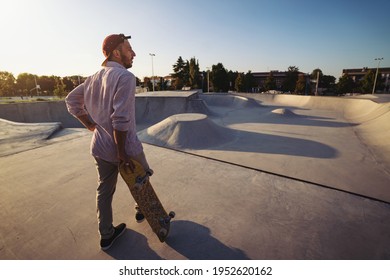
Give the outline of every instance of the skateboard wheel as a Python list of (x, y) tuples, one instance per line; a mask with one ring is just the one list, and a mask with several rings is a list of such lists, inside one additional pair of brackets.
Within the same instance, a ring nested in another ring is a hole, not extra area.
[(142, 184), (138, 183), (137, 182), (134, 186), (138, 192), (139, 191), (142, 189)]
[(163, 228), (161, 229), (160, 229), (158, 234), (161, 239), (164, 239), (167, 235), (168, 232), (167, 229)]
[(175, 212), (171, 211), (169, 213), (169, 217), (174, 218), (175, 216)]
[(166, 217), (164, 218), (159, 218), (159, 223), (161, 226), (165, 226), (170, 223), (171, 217)]
[(165, 219), (163, 218), (159, 218), (159, 222), (161, 226), (164, 226), (165, 224)]
[(143, 177), (139, 176), (137, 176), (135, 180), (137, 184), (138, 183), (141, 184), (143, 180)]

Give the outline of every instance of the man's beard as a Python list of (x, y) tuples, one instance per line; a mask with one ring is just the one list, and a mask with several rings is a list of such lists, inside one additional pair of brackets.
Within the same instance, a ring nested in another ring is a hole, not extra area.
[(131, 68), (132, 66), (132, 61), (129, 59), (128, 61), (127, 59), (121, 52), (121, 59), (123, 66), (127, 69)]

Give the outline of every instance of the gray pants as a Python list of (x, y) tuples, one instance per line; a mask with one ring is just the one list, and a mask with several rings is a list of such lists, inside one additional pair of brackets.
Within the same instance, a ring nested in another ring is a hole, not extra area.
[(113, 221), (112, 202), (114, 193), (115, 193), (118, 176), (118, 164), (105, 161), (99, 158), (95, 158), (95, 162), (98, 173), (98, 186), (96, 196), (97, 215), (99, 232), (102, 239), (106, 239), (111, 237), (114, 233)]

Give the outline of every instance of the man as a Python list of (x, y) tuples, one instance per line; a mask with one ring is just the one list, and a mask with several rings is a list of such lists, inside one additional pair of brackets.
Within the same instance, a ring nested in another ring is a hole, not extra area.
[[(142, 145), (136, 134), (135, 109), (135, 94), (136, 80), (134, 75), (126, 69), (132, 68), (133, 60), (136, 55), (127, 39), (132, 37), (121, 34), (113, 34), (106, 37), (102, 47), (105, 58), (102, 69), (93, 75), (87, 78), (85, 82), (69, 93), (65, 100), (69, 112), (74, 116), (88, 129), (94, 133), (91, 142), (91, 153), (95, 160), (99, 177), (96, 200), (99, 231), (101, 238), (100, 245), (103, 250), (109, 249), (113, 243), (126, 229), (126, 224), (123, 223), (115, 227), (113, 226), (112, 201), (116, 186), (118, 175), (118, 166), (122, 161), (133, 171), (134, 167), (130, 159), (134, 159), (140, 162), (146, 171), (151, 171), (147, 162)], [(137, 209), (136, 217), (137, 221), (142, 221), (144, 217)]]

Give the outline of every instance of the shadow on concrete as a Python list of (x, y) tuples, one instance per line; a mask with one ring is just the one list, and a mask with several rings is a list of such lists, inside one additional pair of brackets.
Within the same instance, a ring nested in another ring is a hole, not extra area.
[[(343, 122), (337, 121), (333, 118), (319, 116), (313, 115), (308, 115), (296, 114), (293, 116), (279, 115), (272, 112), (275, 110), (281, 109), (290, 110), (292, 113), (295, 110), (290, 107), (285, 107), (277, 106), (265, 114), (265, 117), (260, 119), (260, 122), (275, 124), (298, 125), (302, 126), (306, 126), (313, 127), (311, 126), (320, 127), (340, 128), (357, 126), (359, 124), (355, 123)], [(296, 109), (301, 111), (303, 109)]]
[[(338, 150), (330, 146), (316, 141), (292, 137), (244, 131), (227, 128), (227, 134), (234, 135), (235, 140), (231, 141), (228, 143), (209, 147), (206, 150), (243, 152), (265, 154), (273, 154), (295, 156), (313, 158), (336, 158), (340, 155)], [(150, 137), (147, 139), (138, 134), (138, 136), (143, 143), (149, 144), (162, 147), (167, 147), (172, 149), (181, 150), (181, 148), (169, 145), (168, 143), (163, 143), (156, 138)], [(203, 138), (207, 138), (205, 134)]]
[[(293, 125), (312, 127), (325, 127), (336, 128), (353, 127), (359, 125), (359, 123), (342, 122), (334, 120), (334, 118), (312, 115), (301, 114), (302, 110), (309, 111), (311, 109), (306, 109), (288, 106), (273, 106), (269, 105), (260, 108), (245, 110), (236, 109), (232, 110), (212, 108), (211, 110), (218, 111), (218, 117), (209, 116), (218, 123), (219, 123), (218, 119), (223, 119), (223, 124), (228, 125), (246, 123), (266, 124), (285, 125)], [(278, 114), (273, 112), (276, 110), (284, 110), (292, 113), (289, 114)]]
[(127, 228), (125, 233), (121, 236), (109, 250), (104, 252), (109, 255), (113, 258), (119, 260), (162, 260), (162, 258), (153, 250), (149, 247), (146, 237), (132, 230)]
[(236, 141), (227, 144), (219, 147), (209, 148), (212, 150), (232, 151), (269, 154), (274, 154), (296, 156), (314, 158), (335, 158), (339, 156), (338, 150), (328, 145), (316, 141), (292, 137), (244, 131), (238, 131)]
[(211, 234), (210, 230), (205, 226), (189, 221), (173, 221), (171, 226), (172, 228), (172, 233), (167, 240), (166, 243), (180, 254), (191, 260), (247, 260), (249, 259), (243, 251), (239, 249), (230, 247), (224, 244), (214, 237)]

